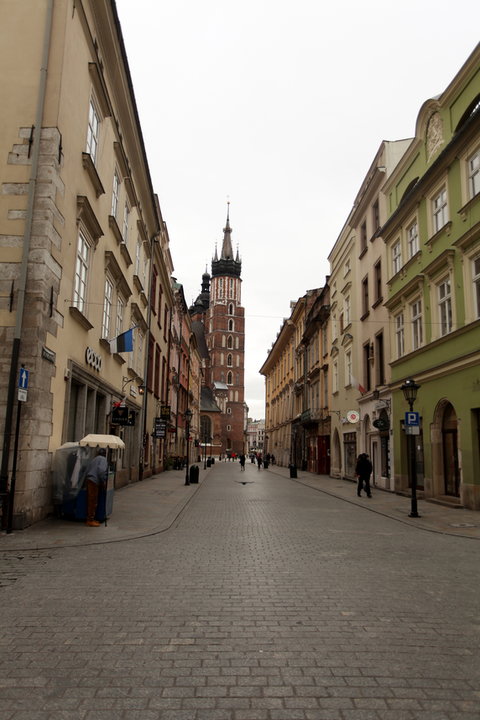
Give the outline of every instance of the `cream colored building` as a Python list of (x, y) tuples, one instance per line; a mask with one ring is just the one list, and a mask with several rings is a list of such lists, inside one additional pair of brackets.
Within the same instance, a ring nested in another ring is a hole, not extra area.
[(384, 182), (407, 148), (411, 140), (382, 143), (366, 175), (347, 220), (330, 254), (331, 322), (332, 425), (331, 472), (333, 476), (354, 479), (356, 459), (360, 452), (367, 452), (373, 461), (373, 483), (387, 489), (393, 489), (390, 480), (392, 476), (391, 417), (390, 372), (390, 340), (388, 312), (384, 306), (386, 275), (386, 252), (378, 231), (386, 217), (386, 201), (381, 189)]
[[(26, 0), (3, 3), (0, 91), (3, 99), (0, 117), (0, 300), (0, 387), (8, 402), (1, 407), (0, 426), (3, 437), (1, 491), (7, 490), (13, 458), (12, 434), (19, 407), (21, 416), (13, 523), (20, 528), (42, 518), (52, 509), (50, 468), (54, 451), (66, 441), (77, 441), (90, 432), (122, 435), (126, 447), (117, 460), (117, 487), (135, 480), (149, 467), (150, 457), (143, 452), (144, 429), (152, 420), (144, 416), (144, 397), (151, 317), (148, 310), (152, 253), (161, 268), (163, 295), (155, 307), (164, 322), (169, 323), (168, 269), (163, 268), (168, 250), (164, 227), (153, 190), (115, 3), (110, 0)], [(134, 327), (133, 352), (112, 352), (109, 340)], [(16, 402), (21, 365), (29, 374), (26, 401)], [(129, 425), (114, 423), (114, 409), (119, 402), (127, 407)], [(151, 324), (161, 356), (165, 351), (164, 327)]]

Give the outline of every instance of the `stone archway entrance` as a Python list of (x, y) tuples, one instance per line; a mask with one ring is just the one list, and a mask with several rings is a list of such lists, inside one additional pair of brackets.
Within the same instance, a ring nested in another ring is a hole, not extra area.
[(441, 428), (442, 436), (443, 471), (444, 485), (444, 494), (448, 496), (460, 497), (460, 473), (458, 451), (458, 428), (456, 412), (451, 404), (447, 403), (444, 408)]

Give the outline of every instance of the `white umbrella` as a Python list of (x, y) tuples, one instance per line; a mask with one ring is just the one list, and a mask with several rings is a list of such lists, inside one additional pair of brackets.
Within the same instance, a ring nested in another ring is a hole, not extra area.
[(122, 439), (116, 435), (102, 434), (88, 434), (79, 441), (80, 446), (99, 447), (117, 449), (124, 449), (125, 445)]

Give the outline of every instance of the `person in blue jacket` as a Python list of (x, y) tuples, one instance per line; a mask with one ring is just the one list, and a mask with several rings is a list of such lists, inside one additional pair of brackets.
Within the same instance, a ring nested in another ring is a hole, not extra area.
[(87, 512), (86, 525), (90, 527), (96, 527), (100, 526), (100, 522), (95, 519), (98, 501), (99, 489), (105, 486), (108, 473), (108, 464), (106, 456), (106, 449), (100, 448), (96, 457), (92, 459), (87, 468), (86, 478), (87, 492)]

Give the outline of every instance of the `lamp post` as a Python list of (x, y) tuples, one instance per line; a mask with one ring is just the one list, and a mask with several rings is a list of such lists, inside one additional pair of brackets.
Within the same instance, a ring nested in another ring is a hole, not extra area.
[(189, 442), (190, 424), (193, 413), (188, 407), (185, 412), (186, 434), (186, 468), (185, 485), (190, 485), (189, 474)]
[[(414, 428), (408, 428), (409, 433), (407, 437), (408, 441), (408, 450), (410, 466), (411, 492), (411, 511), (408, 517), (416, 518), (420, 517), (417, 510), (417, 498), (416, 494), (417, 486), (417, 478), (416, 457), (415, 436), (409, 431)], [(406, 401), (409, 404), (410, 412), (413, 412), (414, 405), (420, 385), (416, 383), (413, 378), (408, 378), (401, 387)], [(407, 431), (407, 426), (404, 427)]]

